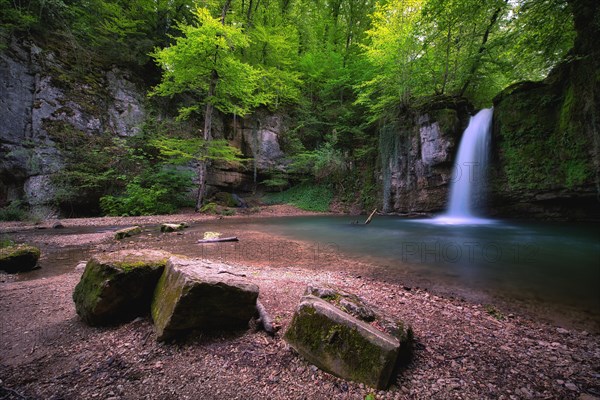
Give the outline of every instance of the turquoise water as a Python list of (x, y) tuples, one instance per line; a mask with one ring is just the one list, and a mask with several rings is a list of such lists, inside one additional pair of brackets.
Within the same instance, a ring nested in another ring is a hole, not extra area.
[(291, 217), (263, 221), (262, 227), (288, 237), (316, 242), (329, 252), (336, 251), (379, 266), (378, 277), (400, 282), (409, 282), (429, 288), (483, 299), (490, 297), (537, 303), (549, 307), (557, 306), (567, 312), (571, 308), (588, 314), (593, 318), (600, 316), (600, 237), (598, 225), (493, 221), (471, 225), (438, 224), (430, 220), (414, 220), (395, 217), (375, 217), (369, 226), (353, 224), (357, 217)]

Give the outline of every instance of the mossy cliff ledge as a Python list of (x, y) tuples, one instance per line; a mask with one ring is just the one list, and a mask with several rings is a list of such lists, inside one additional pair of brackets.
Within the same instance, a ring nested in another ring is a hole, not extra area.
[(285, 334), (285, 340), (303, 357), (318, 367), (341, 378), (363, 383), (378, 389), (384, 389), (388, 387), (400, 356), (408, 353), (412, 339), (412, 331), (388, 318), (382, 317), (358, 297), (328, 288), (309, 288), (301, 301)]
[(0, 249), (0, 270), (3, 270), (8, 273), (14, 273), (31, 270), (35, 268), (40, 257), (40, 251), (38, 248), (24, 244), (5, 247)]
[(256, 313), (256, 303), (259, 292), (258, 286), (252, 283), (242, 274), (236, 273), (227, 265), (196, 260), (192, 260), (173, 257), (168, 262), (164, 272), (159, 281), (154, 294), (151, 311), (158, 340), (166, 340), (179, 337), (193, 330), (205, 331), (226, 330), (235, 330), (247, 328), (249, 322)]
[(494, 212), (501, 216), (518, 216), (586, 220), (600, 220), (600, 43), (600, 3), (594, 0), (573, 2), (577, 36), (574, 47), (564, 62), (555, 67), (544, 81), (520, 83), (508, 88), (494, 99), (494, 111), (493, 148), (494, 164), (492, 186), (492, 204)]
[(149, 312), (152, 296), (157, 283), (171, 254), (165, 252), (153, 250), (142, 251), (123, 251), (93, 256), (87, 264), (80, 281), (75, 288), (73, 295), (77, 313), (81, 319), (90, 325), (109, 325), (129, 320)]

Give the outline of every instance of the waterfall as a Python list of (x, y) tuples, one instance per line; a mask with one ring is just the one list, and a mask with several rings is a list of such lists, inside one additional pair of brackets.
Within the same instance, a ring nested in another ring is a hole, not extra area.
[(493, 108), (481, 110), (471, 118), (461, 140), (453, 172), (448, 210), (439, 220), (454, 223), (475, 223), (484, 221), (476, 217), (484, 204), (487, 179), (488, 160), (489, 156), (491, 136), (490, 131), (493, 114)]

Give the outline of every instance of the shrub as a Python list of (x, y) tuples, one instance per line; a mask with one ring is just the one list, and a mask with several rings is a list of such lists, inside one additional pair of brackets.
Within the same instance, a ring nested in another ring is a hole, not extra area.
[(108, 215), (127, 215), (131, 216), (161, 214), (170, 214), (176, 212), (179, 207), (189, 206), (188, 192), (192, 185), (191, 172), (174, 169), (164, 169), (153, 174), (149, 173), (135, 179), (127, 185), (125, 192), (119, 196), (103, 196), (100, 200), (100, 205), (103, 212)]
[(265, 201), (269, 204), (279, 204), (283, 203), (293, 205), (301, 209), (309, 211), (317, 211), (324, 212), (329, 211), (329, 207), (333, 197), (333, 192), (329, 185), (318, 185), (306, 183), (291, 188), (283, 192), (266, 194)]
[(5, 207), (0, 209), (0, 221), (19, 221), (27, 219), (27, 214), (25, 210), (24, 210), (22, 206), (22, 202), (18, 200), (15, 200)]

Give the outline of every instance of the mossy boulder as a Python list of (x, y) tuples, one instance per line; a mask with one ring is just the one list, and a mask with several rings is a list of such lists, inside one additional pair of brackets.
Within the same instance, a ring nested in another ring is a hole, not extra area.
[(142, 230), (140, 226), (134, 226), (132, 227), (124, 228), (116, 231), (115, 234), (115, 239), (119, 240), (128, 237), (136, 235), (141, 234)]
[(129, 320), (149, 312), (153, 292), (171, 254), (161, 251), (145, 250), (143, 251), (121, 251), (93, 256), (88, 262), (86, 266), (80, 281), (75, 288), (73, 295), (77, 313), (81, 319), (90, 325), (109, 325)]
[(181, 336), (193, 330), (204, 331), (227, 330), (236, 330), (246, 328), (250, 319), (256, 314), (256, 303), (259, 291), (258, 287), (239, 274), (229, 271), (225, 265), (177, 258), (171, 258), (168, 263), (155, 291), (151, 309), (158, 340), (166, 340)]
[(171, 223), (164, 223), (163, 225), (162, 223), (160, 230), (165, 233), (180, 231), (181, 231), (190, 226), (186, 223), (173, 224)]
[(35, 268), (40, 257), (40, 250), (36, 247), (24, 244), (20, 244), (1, 248), (0, 251), (0, 270), (3, 270), (8, 273), (14, 273), (26, 271), (29, 271)]
[[(384, 389), (388, 387), (401, 353), (410, 347), (413, 333), (400, 323), (396, 323), (376, 312), (357, 296), (335, 291), (309, 288), (308, 293), (302, 299), (284, 336), (285, 340), (304, 358), (318, 367), (341, 378), (363, 383), (378, 389)], [(366, 317), (367, 321), (360, 318)]]

